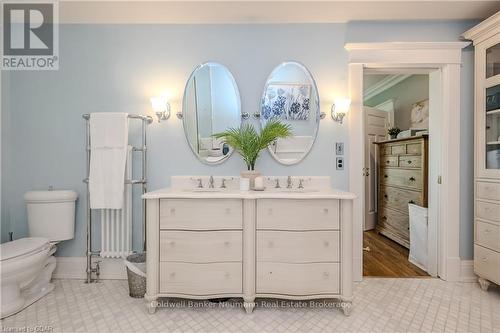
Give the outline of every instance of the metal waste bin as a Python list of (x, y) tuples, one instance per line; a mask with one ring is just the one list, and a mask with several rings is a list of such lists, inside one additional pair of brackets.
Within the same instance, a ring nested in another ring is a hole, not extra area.
[(146, 253), (138, 253), (130, 255), (126, 258), (125, 262), (127, 269), (127, 273), (129, 289), (129, 296), (136, 298), (143, 298), (146, 292)]

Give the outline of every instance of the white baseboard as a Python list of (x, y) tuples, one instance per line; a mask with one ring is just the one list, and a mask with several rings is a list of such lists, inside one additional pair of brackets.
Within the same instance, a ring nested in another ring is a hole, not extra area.
[(476, 282), (478, 277), (475, 275), (474, 270), (474, 261), (472, 260), (461, 260), (461, 268), (460, 281), (463, 282)]
[[(86, 279), (86, 257), (56, 257), (57, 265), (52, 278), (61, 279)], [(100, 260), (100, 279), (112, 279), (116, 280), (127, 279), (126, 268), (123, 259), (100, 258), (98, 259), (93, 259), (93, 263), (96, 260)]]

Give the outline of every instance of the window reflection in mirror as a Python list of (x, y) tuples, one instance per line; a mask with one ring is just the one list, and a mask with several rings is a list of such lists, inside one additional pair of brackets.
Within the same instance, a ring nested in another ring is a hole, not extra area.
[(261, 109), (260, 118), (262, 127), (270, 120), (278, 120), (292, 126), (293, 137), (277, 140), (269, 149), (273, 157), (279, 162), (286, 165), (290, 165), (298, 163), (309, 153), (316, 138), (320, 119), (319, 97), (316, 85), (312, 76), (305, 66), (296, 62), (285, 62), (275, 68), (268, 78), (266, 83), (261, 101)]
[(199, 160), (207, 164), (217, 164), (226, 160), (232, 153), (232, 149), (221, 141), (212, 137), (213, 134), (224, 131), (231, 127), (239, 127), (241, 122), (241, 103), (238, 88), (232, 74), (225, 66), (215, 63), (205, 63), (196, 68), (189, 78), (185, 88), (183, 103), (183, 124), (186, 138), (193, 152)]

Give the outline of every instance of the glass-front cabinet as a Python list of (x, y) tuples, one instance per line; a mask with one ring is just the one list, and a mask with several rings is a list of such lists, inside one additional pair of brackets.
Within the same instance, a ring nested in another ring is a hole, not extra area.
[(476, 51), (476, 112), (475, 116), (476, 124), (476, 176), (482, 178), (496, 178), (500, 177), (500, 36), (496, 35), (482, 42), (475, 45)]

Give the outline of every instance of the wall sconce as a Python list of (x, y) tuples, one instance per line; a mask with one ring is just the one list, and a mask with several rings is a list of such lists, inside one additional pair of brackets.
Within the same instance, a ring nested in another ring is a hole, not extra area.
[(170, 116), (170, 103), (163, 97), (153, 97), (150, 99), (152, 106), (152, 107), (157, 116), (159, 123), (163, 120), (167, 120)]
[(343, 123), (343, 120), (345, 116), (349, 110), (351, 102), (351, 100), (346, 98), (342, 99), (337, 99), (333, 105), (332, 103), (331, 112), (331, 116), (333, 120), (341, 124)]

